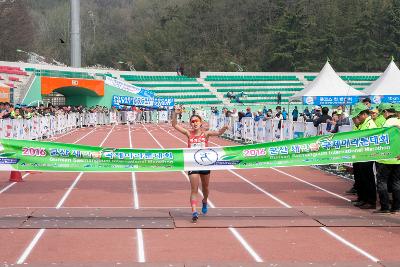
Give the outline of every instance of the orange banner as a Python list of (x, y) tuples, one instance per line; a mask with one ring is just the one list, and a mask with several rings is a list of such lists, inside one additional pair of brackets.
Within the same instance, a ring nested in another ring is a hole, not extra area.
[(10, 89), (11, 88), (7, 87), (0, 86), (0, 102), (10, 102)]
[(51, 93), (55, 90), (64, 87), (76, 87), (85, 88), (94, 92), (99, 96), (104, 96), (104, 80), (79, 79), (73, 78), (66, 78), (46, 77), (41, 77), (41, 94), (46, 95)]

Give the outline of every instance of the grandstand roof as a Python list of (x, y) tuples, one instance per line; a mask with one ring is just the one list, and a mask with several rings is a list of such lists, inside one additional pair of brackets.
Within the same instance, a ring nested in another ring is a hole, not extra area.
[(302, 90), (297, 93), (288, 99), (293, 100), (301, 100), (303, 96), (364, 96), (365, 94), (357, 90), (349, 85), (344, 81), (340, 77), (334, 70), (327, 60), (325, 65), (321, 71), (315, 79), (308, 85)]
[(380, 78), (375, 81), (368, 87), (363, 91), (368, 95), (400, 95), (400, 71), (398, 67), (396, 65), (393, 60), (392, 60), (388, 66), (385, 71), (380, 77)]

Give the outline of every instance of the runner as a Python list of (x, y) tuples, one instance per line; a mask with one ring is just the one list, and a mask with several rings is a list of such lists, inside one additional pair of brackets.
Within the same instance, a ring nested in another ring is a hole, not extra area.
[[(218, 136), (223, 134), (228, 128), (227, 124), (218, 131), (206, 131), (202, 129), (202, 118), (198, 115), (191, 115), (189, 122), (192, 129), (189, 130), (177, 124), (177, 115), (182, 112), (179, 108), (175, 108), (172, 114), (172, 126), (177, 130), (187, 136), (188, 140), (188, 148), (204, 148), (208, 146), (208, 140), (210, 136)], [(188, 174), (191, 186), (190, 203), (192, 210), (192, 221), (196, 223), (198, 219), (197, 204), (197, 198), (199, 182), (201, 178), (203, 196), (202, 205), (202, 213), (205, 214), (207, 213), (208, 209), (207, 201), (209, 193), (210, 170), (201, 170), (199, 171), (189, 171)], [(205, 161), (207, 158), (207, 154), (203, 155)]]

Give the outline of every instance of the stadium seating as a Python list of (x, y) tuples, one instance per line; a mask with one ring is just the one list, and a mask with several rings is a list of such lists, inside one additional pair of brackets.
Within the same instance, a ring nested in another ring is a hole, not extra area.
[(42, 76), (55, 77), (74, 78), (88, 79), (92, 79), (94, 78), (93, 75), (89, 75), (89, 73), (85, 72), (62, 71), (55, 70), (41, 69), (29, 68), (24, 69), (29, 72), (34, 72), (36, 76)]
[(238, 76), (228, 75), (224, 76), (216, 75), (210, 75), (205, 78), (205, 81), (298, 81), (299, 79), (295, 76), (263, 76), (259, 75), (253, 76), (248, 75), (244, 76)]
[(196, 78), (192, 78), (185, 76), (177, 76), (179, 75), (173, 76), (161, 76), (143, 75), (121, 75), (119, 76), (127, 81), (196, 81)]

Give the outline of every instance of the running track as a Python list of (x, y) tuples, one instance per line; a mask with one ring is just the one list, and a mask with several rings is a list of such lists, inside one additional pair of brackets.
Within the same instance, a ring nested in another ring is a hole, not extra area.
[[(307, 167), (212, 171), (210, 202), (212, 208), (207, 216), (201, 216), (197, 224), (190, 223), (190, 211), (188, 207), (189, 183), (184, 172), (146, 173), (40, 173), (24, 175), (25, 183), (8, 183), (8, 173), (0, 173), (0, 264), (7, 266), (21, 264), (28, 266), (135, 266), (139, 265), (160, 266), (400, 266), (400, 215), (372, 215), (370, 211), (361, 211), (351, 206), (349, 197), (342, 194), (351, 186), (351, 181)], [(53, 141), (111, 147), (160, 148), (177, 148), (186, 146), (185, 137), (166, 124), (154, 125), (122, 125), (80, 129), (58, 137)], [(51, 218), (66, 214), (72, 218), (54, 227), (50, 219), (32, 227), (13, 227), (8, 224), (12, 221), (8, 214), (39, 212)], [(114, 218), (121, 217), (125, 213), (133, 213), (141, 220), (137, 227), (117, 227), (105, 219), (99, 226), (78, 219), (98, 213)], [(213, 137), (211, 146), (235, 145), (231, 141)], [(166, 223), (165, 214), (171, 217)]]

